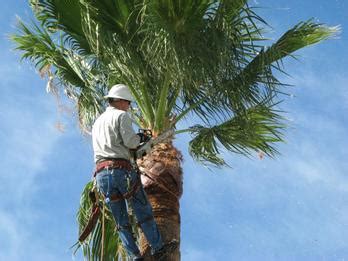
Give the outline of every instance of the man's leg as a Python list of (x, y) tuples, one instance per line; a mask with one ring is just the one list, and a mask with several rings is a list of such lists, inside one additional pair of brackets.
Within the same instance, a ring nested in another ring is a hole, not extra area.
[(140, 256), (140, 252), (137, 245), (136, 245), (134, 236), (132, 232), (132, 228), (129, 222), (128, 214), (126, 206), (125, 200), (121, 200), (119, 201), (113, 202), (109, 202), (108, 204), (110, 208), (115, 219), (120, 238), (123, 244), (129, 255), (134, 256)]
[[(114, 217), (121, 240), (125, 248), (130, 256), (139, 256), (140, 252), (135, 242), (129, 222), (128, 214), (126, 204), (124, 199), (119, 201), (111, 201), (107, 203), (107, 204), (111, 210)], [(98, 187), (105, 197), (110, 196), (114, 194), (120, 194), (116, 187), (117, 181), (119, 178), (117, 175), (121, 173), (115, 173), (115, 170), (105, 170), (97, 175), (97, 183)]]
[[(141, 186), (139, 190), (131, 197), (130, 202), (138, 222), (146, 238), (152, 249), (152, 252), (155, 252), (163, 247), (163, 242), (157, 225), (154, 219), (151, 205), (148, 201), (146, 194), (142, 186)], [(131, 172), (132, 183), (134, 184), (139, 178), (135, 172)]]

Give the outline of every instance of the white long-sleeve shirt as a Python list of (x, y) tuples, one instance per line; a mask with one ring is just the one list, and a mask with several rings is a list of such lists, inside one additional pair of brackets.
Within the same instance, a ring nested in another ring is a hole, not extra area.
[(92, 137), (94, 154), (94, 158), (95, 162), (103, 158), (121, 158), (129, 160), (130, 158), (130, 154), (129, 149), (134, 149), (138, 146), (140, 142), (140, 138), (134, 131), (132, 127), (132, 121), (130, 117), (127, 112), (117, 109), (113, 107), (109, 106), (104, 113), (99, 116), (95, 122), (92, 128)]

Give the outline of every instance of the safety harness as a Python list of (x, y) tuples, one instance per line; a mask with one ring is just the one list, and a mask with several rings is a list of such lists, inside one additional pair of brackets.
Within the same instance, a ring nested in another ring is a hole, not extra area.
[[(91, 233), (97, 222), (101, 212), (101, 207), (98, 201), (98, 192), (95, 187), (90, 193), (90, 197), (93, 205), (92, 206), (90, 217), (85, 227), (79, 237), (79, 241), (83, 242), (88, 236)], [(100, 161), (96, 164), (96, 168), (93, 174), (94, 179), (103, 169), (123, 169), (131, 172), (133, 168), (129, 160), (123, 159), (107, 159)], [(117, 194), (105, 195), (105, 202), (113, 202), (125, 199), (131, 198), (141, 187), (141, 180), (139, 175), (137, 180), (129, 189), (126, 193), (122, 194)]]
[[(95, 176), (100, 172), (105, 169), (124, 169), (128, 171), (132, 171), (132, 166), (130, 162), (128, 160), (122, 159), (111, 159), (113, 160), (109, 160), (103, 161), (97, 164), (96, 169), (94, 176)], [(106, 195), (106, 200), (107, 202), (118, 201), (124, 199), (128, 199), (130, 198), (139, 190), (141, 186), (141, 181), (139, 177), (137, 180), (127, 192), (123, 194), (116, 194)]]
[(111, 169), (124, 169), (128, 171), (132, 171), (132, 167), (131, 162), (125, 159), (118, 158), (116, 159), (107, 159), (101, 160), (97, 162), (95, 171), (93, 176), (96, 177), (97, 174), (106, 168)]

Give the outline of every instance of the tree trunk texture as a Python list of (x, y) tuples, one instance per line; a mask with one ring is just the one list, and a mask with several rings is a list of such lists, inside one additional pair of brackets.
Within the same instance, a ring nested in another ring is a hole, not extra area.
[[(178, 241), (178, 247), (164, 260), (173, 261), (180, 261), (180, 221), (179, 200), (182, 194), (183, 190), (182, 170), (181, 166), (182, 158), (182, 154), (170, 143), (157, 144), (152, 150), (151, 153), (138, 162), (140, 168), (143, 173), (142, 177), (142, 181), (149, 200), (152, 206), (155, 219), (158, 225), (164, 243), (168, 243), (174, 239)], [(140, 249), (145, 258), (146, 261), (156, 261), (151, 257), (150, 250), (151, 250), (142, 232), (140, 230)]]

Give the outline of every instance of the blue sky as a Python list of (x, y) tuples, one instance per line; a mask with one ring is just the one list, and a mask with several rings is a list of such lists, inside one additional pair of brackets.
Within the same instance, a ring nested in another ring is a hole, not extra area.
[[(348, 54), (347, 50), (348, 6), (347, 1), (299, 0), (251, 0), (251, 4), (260, 8), (258, 12), (274, 27), (268, 35), (274, 39), (299, 21), (311, 18), (332, 25), (342, 25), (342, 32), (338, 39), (330, 40), (298, 52), (299, 62), (291, 59), (285, 61), (286, 70), (292, 77), (282, 77), (283, 81), (295, 85), (287, 90), (293, 95), (281, 104), (290, 125), (286, 132), (286, 143), (277, 146), (282, 155), (274, 159), (259, 160), (256, 154), (250, 159), (235, 155), (226, 155), (233, 168), (210, 171), (194, 162), (187, 153), (188, 136), (179, 136), (175, 142), (185, 156), (184, 167), (184, 194), (181, 201), (182, 229), (182, 260), (348, 260), (348, 202), (347, 123), (348, 99), (347, 82)], [(0, 72), (0, 124), (1, 170), (0, 179), (0, 260), (31, 260), (36, 261), (73, 260), (72, 254), (69, 248), (75, 241), (77, 234), (75, 216), (81, 190), (90, 177), (93, 165), (90, 137), (81, 135), (75, 116), (65, 112), (58, 113), (55, 98), (45, 92), (45, 83), (27, 62), (19, 63), (19, 55), (10, 50), (13, 46), (7, 39), (7, 35), (14, 30), (17, 14), (27, 21), (31, 16), (26, 1), (13, 0), (2, 6), (0, 21), (0, 55), (1, 59)], [(57, 131), (57, 121), (65, 124), (65, 132)], [(76, 256), (74, 260), (82, 260), (81, 256)]]

